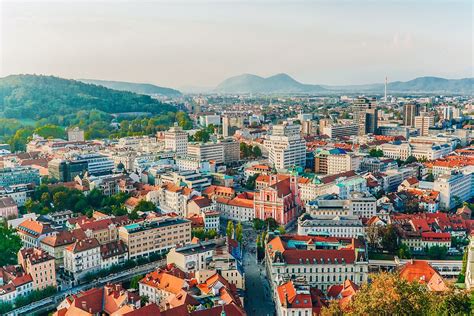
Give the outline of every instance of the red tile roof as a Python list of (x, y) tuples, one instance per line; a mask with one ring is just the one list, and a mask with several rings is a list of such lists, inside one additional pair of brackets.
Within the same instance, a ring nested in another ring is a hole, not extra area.
[(154, 316), (158, 316), (162, 315), (159, 306), (154, 303), (150, 304), (130, 312), (124, 314), (124, 316), (149, 316), (153, 315)]
[(429, 289), (436, 291), (441, 291), (447, 289), (446, 285), (442, 278), (436, 270), (431, 267), (427, 261), (421, 260), (412, 260), (404, 265), (399, 272), (400, 277), (410, 282), (414, 282), (417, 281), (428, 285)]
[(308, 250), (292, 249), (288, 249), (283, 252), (283, 256), (286, 263), (291, 264), (316, 264), (324, 262), (325, 263), (343, 263), (341, 262), (350, 263), (354, 263), (356, 259), (354, 250), (346, 249), (330, 250), (324, 249)]
[(66, 247), (66, 250), (71, 251), (74, 253), (82, 252), (88, 250), (100, 247), (100, 245), (97, 239), (95, 238), (90, 238), (88, 239), (80, 240), (75, 242), (75, 243), (70, 245)]
[(58, 247), (66, 245), (73, 243), (76, 239), (71, 232), (67, 231), (60, 231), (54, 235), (45, 237), (41, 241), (42, 244), (44, 244), (48, 245), (52, 247)]
[(103, 219), (90, 222), (82, 223), (80, 223), (78, 224), (81, 229), (85, 231), (89, 230), (96, 231), (101, 230), (105, 230), (109, 228), (109, 226), (113, 224), (112, 220), (108, 218), (107, 219)]

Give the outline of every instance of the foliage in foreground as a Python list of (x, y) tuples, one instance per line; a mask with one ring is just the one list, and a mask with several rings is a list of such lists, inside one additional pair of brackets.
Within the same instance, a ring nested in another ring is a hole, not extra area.
[(382, 273), (370, 275), (370, 282), (363, 284), (350, 303), (342, 309), (338, 304), (330, 304), (328, 308), (322, 310), (322, 316), (335, 315), (432, 315), (470, 315), (471, 311), (471, 304), (469, 295), (467, 291), (456, 289), (451, 285), (447, 291), (440, 293), (429, 291), (425, 285), (417, 282), (409, 282), (392, 273)]

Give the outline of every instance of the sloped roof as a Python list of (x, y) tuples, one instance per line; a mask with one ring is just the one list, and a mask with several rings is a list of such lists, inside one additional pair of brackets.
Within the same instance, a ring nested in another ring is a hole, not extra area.
[(447, 287), (442, 278), (436, 270), (430, 266), (428, 262), (423, 260), (412, 260), (404, 265), (399, 272), (400, 277), (410, 282), (414, 282), (417, 281), (424, 284), (427, 284), (430, 290), (437, 291), (442, 291), (448, 288)]

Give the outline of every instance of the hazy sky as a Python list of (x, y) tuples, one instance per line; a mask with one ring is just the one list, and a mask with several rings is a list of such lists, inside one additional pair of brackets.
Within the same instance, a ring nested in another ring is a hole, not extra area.
[(51, 74), (68, 78), (84, 78), (147, 82), (172, 87), (195, 86), (214, 86), (225, 78), (243, 73), (252, 73), (264, 76), (284, 72), (305, 83), (324, 84), (350, 84), (382, 82), (386, 74), (391, 81), (412, 79), (417, 76), (431, 75), (452, 78), (471, 77), (473, 73), (473, 1), (446, 0), (406, 1), (329, 1), (146, 1), (40, 1), (0, 0), (0, 76), (22, 73)]

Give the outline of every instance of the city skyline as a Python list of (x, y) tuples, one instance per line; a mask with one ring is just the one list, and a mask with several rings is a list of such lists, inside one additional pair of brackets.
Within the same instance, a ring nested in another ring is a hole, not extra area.
[(422, 76), (436, 76), (454, 79), (472, 77), (472, 54), (471, 3), (467, 1), (436, 1), (428, 7), (421, 1), (412, 2), (400, 1), (378, 4), (368, 1), (356, 4), (348, 2), (331, 3), (326, 1), (292, 3), (285, 1), (260, 1), (256, 3), (220, 1), (177, 2), (135, 3), (102, 1), (66, 3), (62, 1), (54, 1), (46, 6), (43, 1), (23, 2), (4, 1), (0, 6), (2, 19), (0, 76), (21, 73), (47, 74), (74, 79), (85, 78), (149, 83), (181, 89), (188, 86), (213, 87), (229, 77), (250, 73), (265, 77), (280, 73), (286, 73), (303, 83), (336, 85), (382, 83), (386, 75), (389, 82), (410, 80)]

